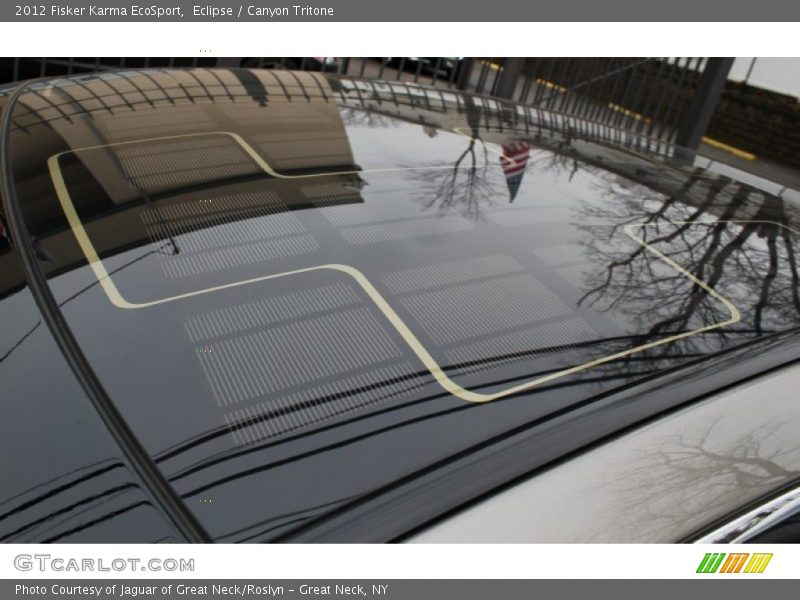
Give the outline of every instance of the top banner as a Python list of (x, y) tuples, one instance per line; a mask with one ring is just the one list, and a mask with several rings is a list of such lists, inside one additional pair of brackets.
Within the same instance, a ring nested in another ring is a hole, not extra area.
[[(405, 0), (401, 2), (376, 2), (372, 0), (324, 0), (312, 3), (261, 1), (221, 0), (198, 3), (194, 0), (169, 0), (156, 3), (143, 0), (139, 3), (128, 0), (101, 0), (96, 2), (10, 3), (0, 5), (0, 22), (214, 22), (300, 22), (304, 21), (329, 22), (618, 22), (781, 22), (800, 20), (800, 3), (783, 0), (731, 0), (727, 2), (686, 0), (658, 1), (626, 0), (570, 0), (521, 2), (514, 0), (443, 2), (432, 3), (425, 0)], [(682, 35), (676, 25), (676, 36)]]

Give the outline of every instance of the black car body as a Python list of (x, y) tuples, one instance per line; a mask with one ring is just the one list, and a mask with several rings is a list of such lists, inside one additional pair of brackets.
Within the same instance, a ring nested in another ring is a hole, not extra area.
[[(84, 76), (32, 84), (8, 108), (6, 147), (6, 240), (0, 248), (0, 379), (2, 383), (0, 537), (4, 541), (184, 541), (194, 533), (216, 541), (394, 541), (500, 488), (741, 381), (797, 361), (800, 317), (796, 247), (800, 233), (800, 203), (676, 158), (672, 147), (595, 123), (471, 95), (404, 84), (382, 84), (313, 73), (229, 69), (167, 69)], [(782, 489), (793, 481), (791, 473), (770, 482), (767, 491)], [(722, 505), (709, 521), (732, 509)]]

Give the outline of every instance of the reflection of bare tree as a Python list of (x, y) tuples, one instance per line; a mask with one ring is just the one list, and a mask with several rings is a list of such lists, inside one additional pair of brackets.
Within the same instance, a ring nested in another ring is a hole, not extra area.
[(496, 180), (490, 177), (488, 151), (480, 136), (481, 107), (475, 103), (471, 98), (467, 98), (465, 111), (470, 134), (466, 142), (466, 147), (449, 169), (420, 169), (408, 171), (409, 180), (414, 182), (421, 191), (416, 197), (425, 210), (437, 209), (440, 215), (456, 211), (468, 218), (479, 221), (482, 217), (482, 206), (493, 203), (500, 190)]
[(574, 140), (569, 134), (545, 144), (539, 136), (532, 139), (534, 146), (543, 146), (538, 151), (534, 151), (528, 162), (526, 171), (532, 175), (547, 175), (559, 177), (566, 175), (568, 181), (572, 181), (577, 173), (582, 169), (594, 172), (598, 170), (590, 164), (582, 162), (579, 158), (577, 150), (573, 144)]
[[(790, 467), (800, 460), (800, 449), (795, 445), (785, 446), (779, 441), (793, 438), (789, 433), (793, 423), (773, 422), (753, 430), (737, 431), (732, 424), (718, 420), (693, 428), (689, 428), (660, 442), (656, 447), (641, 451), (639, 457), (612, 468), (612, 474), (607, 483), (625, 506), (630, 523), (640, 529), (643, 522), (649, 523), (648, 527), (668, 530), (691, 528), (707, 523), (717, 517), (721, 506), (740, 506), (749, 499), (757, 497), (800, 475), (800, 470)], [(630, 531), (632, 537), (642, 535), (642, 531)]]
[[(589, 274), (580, 303), (624, 315), (640, 334), (651, 335), (683, 332), (700, 326), (723, 322), (730, 316), (725, 306), (711, 297), (706, 289), (693, 283), (647, 248), (656, 249), (732, 301), (742, 314), (742, 323), (734, 331), (758, 334), (800, 320), (800, 302), (798, 296), (798, 274), (792, 231), (786, 226), (791, 219), (782, 200), (756, 193), (746, 186), (723, 179), (710, 183), (696, 172), (666, 193), (640, 185), (621, 186), (613, 177), (604, 177), (599, 201), (582, 205), (579, 226), (589, 231), (585, 242), (586, 254), (593, 257), (603, 270)], [(622, 231), (631, 224), (648, 247), (627, 238)], [(608, 225), (585, 225), (599, 221)], [(727, 334), (719, 331), (720, 339)]]
[(356, 126), (371, 128), (395, 128), (400, 126), (401, 122), (397, 119), (374, 111), (348, 107), (344, 107), (340, 109), (340, 113), (343, 124), (347, 127)]
[[(482, 205), (492, 204), (499, 191), (499, 185), (487, 175), (488, 159), (485, 148), (482, 164), (478, 163), (475, 150), (476, 138), (469, 141), (467, 148), (456, 160), (450, 169), (428, 170), (418, 170), (411, 173), (409, 177), (422, 186), (423, 192), (418, 197), (421, 205), (427, 210), (436, 208), (440, 214), (458, 211), (464, 216), (476, 220), (482, 219)], [(469, 164), (463, 164), (469, 158)]]

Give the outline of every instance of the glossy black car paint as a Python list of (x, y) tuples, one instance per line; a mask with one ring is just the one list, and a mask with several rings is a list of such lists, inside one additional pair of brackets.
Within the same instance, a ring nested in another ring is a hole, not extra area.
[[(645, 140), (620, 141), (592, 124), (579, 130), (556, 115), (531, 115), (484, 99), (402, 85), (380, 86), (301, 73), (197, 70), (144, 72), (67, 80), (32, 91), (12, 130), (11, 154), (17, 198), (53, 295), (96, 376), (161, 472), (216, 541), (295, 540), (379, 541), (395, 538), (532, 470), (724, 386), (796, 359), (799, 310), (793, 232), (800, 229), (797, 204), (696, 167), (670, 162), (669, 153)], [(0, 319), (11, 331), (0, 374), (13, 399), (4, 408), (4, 440), (22, 454), (4, 465), (9, 492), (0, 531), (7, 540), (154, 540), (180, 537), (145, 502), (123, 514), (152, 524), (152, 530), (125, 520), (108, 500), (122, 484), (79, 475), (108, 460), (123, 467), (120, 456), (39, 320), (12, 249), (4, 248)], [(333, 262), (361, 271), (448, 376), (465, 390), (490, 395), (563, 369), (597, 363), (487, 403), (470, 402), (445, 390), (372, 297), (339, 270), (304, 270)], [(90, 239), (124, 301), (146, 307), (126, 308), (113, 304), (66, 219), (46, 161), (57, 154), (66, 187)], [(727, 319), (718, 301), (621, 230), (646, 221), (656, 229), (646, 245), (691, 262), (682, 266), (735, 303), (743, 318), (732, 325), (650, 345)], [(275, 171), (271, 175), (247, 158), (238, 137)], [(29, 456), (24, 453), (35, 431), (46, 431)], [(98, 439), (69, 462), (73, 445)], [(608, 361), (603, 358), (642, 346), (642, 350)]]

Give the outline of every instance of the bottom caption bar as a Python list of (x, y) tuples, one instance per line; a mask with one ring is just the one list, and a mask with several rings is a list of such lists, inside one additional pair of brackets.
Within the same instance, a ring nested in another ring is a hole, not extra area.
[(764, 592), (764, 586), (776, 594), (784, 593), (797, 582), (783, 580), (740, 581), (636, 580), (409, 580), (359, 580), (355, 581), (333, 580), (234, 581), (218, 580), (127, 580), (123, 581), (93, 580), (55, 580), (25, 581), (3, 580), (0, 584), (0, 598), (56, 598), (60, 600), (84, 598), (110, 599), (115, 598), (194, 598), (212, 600), (234, 597), (251, 598), (261, 597), (312, 598), (329, 598), (333, 599), (360, 598), (402, 600), (439, 600), (451, 598), (462, 600), (479, 600), (507, 598), (531, 598), (553, 593), (584, 598), (596, 597), (611, 593), (623, 598), (629, 597), (640, 599), (645, 592), (650, 600), (667, 598), (673, 600), (679, 593), (709, 591), (712, 585), (715, 593), (724, 593), (726, 599), (751, 598), (757, 584), (759, 594)]

